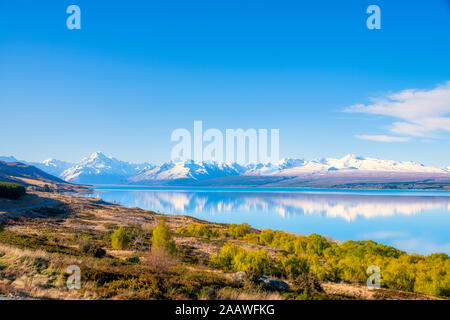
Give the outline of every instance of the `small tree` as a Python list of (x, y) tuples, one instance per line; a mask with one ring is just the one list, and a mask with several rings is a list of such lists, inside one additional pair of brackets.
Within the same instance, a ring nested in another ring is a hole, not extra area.
[(250, 226), (246, 223), (242, 223), (238, 225), (234, 224), (231, 224), (228, 229), (228, 232), (230, 236), (236, 239), (243, 239), (245, 236), (251, 232)]
[(131, 240), (129, 235), (127, 233), (123, 227), (119, 227), (118, 230), (113, 233), (111, 237), (112, 243), (112, 248), (117, 250), (124, 249), (127, 247)]
[(177, 250), (175, 242), (172, 239), (171, 232), (166, 223), (163, 217), (159, 221), (159, 225), (153, 229), (152, 244), (152, 250), (156, 248), (157, 249), (162, 249), (173, 255)]

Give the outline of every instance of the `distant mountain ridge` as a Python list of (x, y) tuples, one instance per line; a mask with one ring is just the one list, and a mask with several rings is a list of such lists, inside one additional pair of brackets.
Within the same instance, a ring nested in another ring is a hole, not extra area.
[(67, 181), (78, 183), (106, 184), (123, 182), (131, 176), (135, 174), (140, 170), (144, 169), (148, 164), (133, 164), (123, 161), (118, 160), (112, 157), (109, 157), (100, 152), (96, 152), (87, 157), (82, 159), (80, 163), (76, 164), (69, 168), (63, 171), (60, 175), (61, 178)]
[[(123, 161), (107, 156), (101, 152), (95, 152), (76, 164), (60, 161), (52, 158), (39, 163), (20, 161), (34, 166), (48, 173), (59, 177), (68, 182), (84, 184), (126, 184), (149, 185), (200, 185), (229, 186), (250, 185), (281, 186), (318, 186), (323, 185), (330, 186), (343, 183), (395, 182), (420, 181), (429, 179), (436, 180), (450, 180), (450, 167), (442, 168), (427, 166), (417, 162), (407, 161), (384, 160), (348, 154), (342, 158), (324, 158), (310, 161), (302, 159), (290, 158), (284, 158), (276, 163), (242, 164), (211, 161), (195, 162), (191, 160), (179, 161), (169, 161), (159, 165), (148, 163), (135, 164)], [(4, 161), (18, 161), (13, 157), (0, 157)]]
[(0, 181), (17, 182), (22, 183), (25, 181), (21, 179), (29, 179), (59, 183), (66, 183), (63, 180), (39, 169), (31, 165), (26, 164), (19, 162), (7, 162), (0, 160)]

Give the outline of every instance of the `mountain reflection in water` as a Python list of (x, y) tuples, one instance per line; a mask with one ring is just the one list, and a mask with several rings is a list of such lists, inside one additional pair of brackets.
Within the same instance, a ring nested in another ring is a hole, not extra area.
[(270, 228), (305, 234), (314, 232), (342, 240), (352, 239), (356, 240), (369, 239), (396, 246), (405, 250), (419, 253), (442, 252), (450, 252), (450, 238), (448, 234), (450, 218), (450, 195), (424, 195), (424, 192), (401, 194), (386, 192), (382, 194), (368, 191), (354, 192), (332, 192), (328, 193), (314, 192), (241, 191), (187, 190), (170, 190), (136, 189), (124, 187), (115, 189), (111, 188), (104, 188), (90, 195), (100, 197), (106, 201), (115, 201), (129, 207), (138, 207), (168, 214), (181, 214), (216, 222), (238, 223), (247, 222), (256, 228)]

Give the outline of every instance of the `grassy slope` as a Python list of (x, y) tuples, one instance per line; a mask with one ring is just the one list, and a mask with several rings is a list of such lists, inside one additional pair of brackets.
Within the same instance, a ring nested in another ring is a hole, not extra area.
[[(221, 238), (211, 240), (174, 234), (179, 253), (175, 261), (168, 261), (156, 264), (149, 258), (150, 238), (148, 232), (157, 222), (159, 214), (139, 209), (130, 209), (96, 200), (56, 194), (35, 193), (40, 196), (51, 197), (57, 200), (51, 208), (28, 210), (7, 216), (15, 219), (7, 222), (0, 233), (0, 294), (14, 294), (19, 296), (41, 298), (106, 299), (206, 299), (210, 298), (229, 299), (279, 299), (292, 298), (325, 299), (383, 299), (387, 298), (412, 299), (429, 299), (425, 295), (380, 289), (372, 292), (362, 285), (346, 283), (323, 283), (325, 293), (313, 293), (306, 295), (294, 288), (289, 292), (268, 292), (242, 286), (231, 281), (230, 274), (210, 267), (208, 262), (211, 255), (217, 254), (225, 241), (232, 241), (245, 249), (262, 247), (237, 240)], [(128, 233), (134, 237), (128, 250), (112, 250), (110, 241), (112, 232), (119, 226), (125, 226)], [(81, 268), (82, 290), (68, 290), (65, 285), (67, 277), (66, 268), (74, 264)], [(106, 256), (102, 258), (94, 258), (80, 251), (79, 243), (86, 240), (96, 243), (106, 249)], [(174, 231), (179, 228), (200, 221), (191, 217), (179, 216), (165, 216), (170, 229)], [(213, 227), (225, 231), (228, 225), (204, 222)], [(280, 249), (264, 247), (272, 256)], [(138, 254), (140, 262), (128, 259)]]

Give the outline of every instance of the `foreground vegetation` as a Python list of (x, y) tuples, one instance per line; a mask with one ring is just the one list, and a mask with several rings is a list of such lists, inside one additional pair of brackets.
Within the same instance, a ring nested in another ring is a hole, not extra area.
[(21, 185), (16, 183), (2, 182), (0, 182), (0, 198), (5, 198), (13, 200), (18, 199), (26, 193), (25, 187)]
[[(450, 260), (447, 254), (442, 253), (425, 256), (414, 254), (408, 254), (392, 247), (379, 244), (373, 241), (347, 241), (339, 245), (319, 235), (299, 236), (280, 231), (264, 230), (260, 232), (251, 232), (248, 225), (244, 224), (240, 226), (230, 226), (234, 238), (255, 244), (282, 249), (277, 258), (271, 259), (265, 250), (243, 250), (231, 243), (226, 243), (219, 253), (211, 259), (219, 266), (227, 270), (242, 271), (253, 269), (262, 274), (266, 273), (289, 279), (295, 279), (305, 273), (310, 273), (322, 280), (335, 282), (350, 281), (365, 283), (368, 277), (367, 268), (372, 265), (378, 266), (381, 271), (383, 287), (440, 296), (450, 297)], [(238, 234), (235, 229), (239, 228)]]
[[(183, 216), (165, 216), (139, 209), (129, 209), (97, 200), (45, 193), (56, 200), (51, 206), (27, 211), (19, 218), (15, 215), (7, 218), (0, 228), (0, 294), (18, 297), (92, 299), (384, 299), (427, 299), (431, 296), (450, 297), (450, 258), (444, 254), (425, 256), (407, 254), (397, 249), (368, 241), (348, 241), (340, 244), (315, 234), (304, 236), (278, 231), (253, 229), (247, 224), (229, 225), (206, 222)], [(381, 271), (383, 289), (369, 291), (365, 285), (368, 276), (366, 270), (369, 265), (378, 265)], [(69, 275), (66, 269), (72, 265), (80, 266), (82, 284), (80, 290), (69, 290), (66, 285)], [(269, 276), (287, 286), (268, 287), (264, 281)]]
[[(266, 274), (288, 280), (296, 280), (305, 276), (316, 277), (322, 281), (366, 283), (368, 277), (367, 268), (372, 265), (378, 266), (382, 272), (382, 286), (386, 288), (415, 292), (438, 296), (450, 297), (450, 258), (444, 253), (430, 255), (426, 256), (406, 253), (393, 247), (387, 246), (371, 241), (346, 241), (340, 245), (321, 236), (316, 234), (305, 236), (267, 229), (262, 231), (252, 230), (248, 224), (244, 223), (239, 225), (232, 224), (228, 228), (228, 232), (221, 235), (228, 235), (234, 239), (261, 246), (281, 249), (275, 257), (271, 257), (265, 249), (244, 250), (232, 242), (226, 242), (218, 254), (211, 257), (212, 264), (226, 271), (242, 271), (255, 273), (260, 276)], [(217, 237), (221, 236), (213, 229), (208, 229), (206, 225), (194, 224), (186, 228), (182, 228), (178, 232), (193, 236), (210, 238), (212, 234)]]

